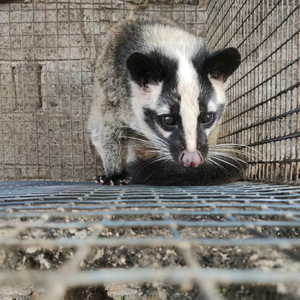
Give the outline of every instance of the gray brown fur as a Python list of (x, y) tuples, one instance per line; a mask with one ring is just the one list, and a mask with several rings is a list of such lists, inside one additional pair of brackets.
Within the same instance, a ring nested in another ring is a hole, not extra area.
[[(127, 77), (127, 70), (125, 67), (125, 59), (135, 50), (132, 46), (124, 51), (123, 58), (118, 61), (116, 59), (116, 49), (120, 42), (120, 38), (126, 45), (126, 39), (131, 38), (128, 34), (128, 27), (132, 27), (132, 33), (135, 37), (136, 48), (142, 45), (137, 45), (140, 40), (139, 35), (141, 30), (135, 19), (128, 18), (122, 21), (108, 33), (101, 52), (97, 60), (95, 70), (95, 78), (93, 98), (94, 100), (91, 109), (88, 127), (93, 136), (92, 141), (102, 160), (107, 177), (122, 173), (126, 168), (127, 144), (124, 139), (134, 116), (129, 98), (130, 96), (130, 89)], [(137, 145), (143, 154), (144, 147)], [(123, 37), (126, 31), (128, 36)], [(164, 20), (165, 23), (172, 24)]]
[[(139, 17), (131, 19), (126, 19), (117, 24), (108, 34), (100, 54), (96, 63), (96, 68), (93, 100), (88, 127), (91, 133), (92, 141), (102, 160), (107, 178), (112, 179), (111, 184), (116, 176), (121, 180), (128, 178), (128, 163), (135, 163), (141, 159), (145, 161), (155, 156), (145, 145), (136, 139), (154, 140), (150, 137), (154, 134), (148, 127), (150, 123), (140, 124), (137, 117), (144, 118), (133, 107), (132, 98), (133, 92), (132, 79), (126, 67), (126, 61), (132, 53), (138, 52), (147, 54), (156, 50), (155, 46), (151, 45), (151, 40), (146, 40), (143, 34), (147, 25), (154, 28), (158, 23), (160, 27), (176, 29), (184, 37), (185, 33), (172, 22), (161, 18), (155, 20), (145, 17)], [(200, 45), (199, 52), (199, 57), (207, 55), (209, 57), (210, 53), (207, 49), (205, 44), (200, 38), (196, 38), (187, 33), (187, 38)], [(212, 71), (213, 76), (211, 82), (206, 78), (209, 84), (209, 88), (204, 87), (203, 91), (217, 89), (211, 84), (218, 76), (226, 81), (227, 77), (232, 73), (228, 74), (215, 75)], [(224, 110), (224, 103), (220, 107), (220, 112), (217, 118), (220, 119)], [(209, 99), (206, 100), (201, 104), (207, 107)], [(204, 86), (201, 81), (201, 76), (199, 74), (199, 86)], [(206, 143), (206, 137), (202, 138), (202, 143)], [(153, 110), (158, 110), (161, 103)], [(205, 66), (203, 57), (203, 63), (200, 68)], [(168, 56), (168, 52), (163, 54)], [(144, 90), (149, 86), (143, 87)]]

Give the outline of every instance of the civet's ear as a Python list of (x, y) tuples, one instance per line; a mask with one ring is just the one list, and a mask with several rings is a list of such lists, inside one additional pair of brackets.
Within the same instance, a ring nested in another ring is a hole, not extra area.
[(210, 75), (211, 78), (224, 82), (225, 82), (232, 73), (237, 69), (241, 62), (241, 56), (239, 52), (236, 48), (225, 48), (225, 49), (214, 52), (207, 61), (206, 60), (205, 67), (206, 73)]
[(126, 62), (126, 65), (132, 79), (136, 82), (145, 90), (149, 85), (153, 84), (157, 84), (163, 81), (165, 75), (164, 68), (161, 64), (148, 56), (138, 52), (135, 52), (130, 55)]

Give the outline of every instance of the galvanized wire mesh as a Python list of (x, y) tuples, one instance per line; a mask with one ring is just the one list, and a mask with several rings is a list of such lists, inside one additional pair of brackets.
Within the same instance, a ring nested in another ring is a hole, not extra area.
[[(117, 187), (107, 187), (91, 183), (43, 182), (5, 182), (0, 184), (1, 193), (0, 202), (0, 245), (6, 256), (1, 261), (0, 286), (35, 284), (35, 289), (45, 288), (45, 299), (59, 299), (67, 287), (102, 284), (109, 290), (112, 283), (120, 285), (119, 296), (127, 289), (127, 299), (132, 299), (137, 287), (130, 289), (131, 284), (159, 282), (166, 284), (184, 284), (188, 300), (189, 286), (193, 281), (199, 285), (198, 299), (236, 299), (230, 295), (228, 285), (239, 284), (267, 284), (300, 283), (300, 238), (300, 189), (296, 187), (241, 183), (210, 187), (147, 187), (139, 186)], [(277, 294), (284, 299), (293, 295), (293, 289), (289, 286), (284, 294), (275, 291), (271, 299), (277, 299)], [(19, 271), (7, 274), (7, 269), (31, 269), (30, 272)], [(172, 294), (169, 299), (178, 299)], [(267, 292), (261, 291), (261, 298)], [(222, 286), (221, 293), (217, 289)], [(250, 299), (258, 299), (250, 295)]]
[(299, 0), (286, 1), (282, 0), (237, 1), (230, 0), (222, 1), (211, 0), (208, 4), (207, 12), (208, 40), (212, 47), (219, 48), (230, 46), (238, 47), (242, 55), (242, 64), (234, 76), (228, 91), (230, 101), (223, 122), (219, 138), (220, 142), (234, 142), (250, 145), (263, 154), (260, 158), (252, 162), (252, 167), (248, 169), (247, 179), (283, 182), (299, 183), (299, 173), (300, 169), (299, 160), (300, 155), (299, 122), (300, 88), (300, 66), (299, 62), (300, 52), (300, 4)]

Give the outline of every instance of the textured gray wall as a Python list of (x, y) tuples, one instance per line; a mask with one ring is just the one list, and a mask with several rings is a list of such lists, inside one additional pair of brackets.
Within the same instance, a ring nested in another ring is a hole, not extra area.
[(150, 1), (137, 0), (117, 1), (89, 0), (49, 1), (35, 0), (33, 1), (22, 1), (12, 4), (0, 4), (0, 180), (22, 179), (69, 180), (77, 181), (90, 180), (97, 173), (101, 173), (101, 166), (92, 151), (86, 127), (86, 122), (92, 95), (94, 61), (104, 36), (113, 23), (126, 16), (138, 13), (164, 16), (184, 25), (189, 30), (204, 37), (206, 33), (205, 1), (181, 0)]

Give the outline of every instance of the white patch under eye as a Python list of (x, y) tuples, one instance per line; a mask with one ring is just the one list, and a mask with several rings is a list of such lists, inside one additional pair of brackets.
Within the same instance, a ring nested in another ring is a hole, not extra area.
[(213, 130), (215, 126), (212, 126), (212, 127), (205, 129), (205, 132), (208, 137), (209, 135)]
[(166, 131), (162, 129), (162, 128), (158, 126), (158, 129), (164, 138), (167, 138), (165, 139), (170, 138), (168, 137), (172, 134), (171, 133), (170, 131)]
[(198, 117), (200, 113), (198, 99), (200, 92), (198, 81), (198, 76), (193, 66), (191, 61), (184, 57), (179, 60), (178, 73), (178, 92), (181, 97), (180, 106), (180, 113), (182, 121), (183, 128), (185, 136), (186, 147), (189, 152), (195, 152), (197, 149), (197, 135)]

